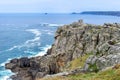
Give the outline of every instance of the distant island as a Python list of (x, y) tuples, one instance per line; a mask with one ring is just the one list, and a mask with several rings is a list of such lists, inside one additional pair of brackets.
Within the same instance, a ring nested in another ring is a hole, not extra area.
[(81, 14), (85, 14), (98, 15), (105, 15), (116, 16), (120, 16), (120, 11), (85, 11), (80, 13)]
[(81, 13), (73, 12), (70, 14), (79, 14)]
[(46, 15), (49, 13), (44, 13)]

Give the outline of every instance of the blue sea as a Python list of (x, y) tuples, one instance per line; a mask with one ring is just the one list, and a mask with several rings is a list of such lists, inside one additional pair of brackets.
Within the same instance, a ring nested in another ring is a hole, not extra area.
[(5, 66), (5, 63), (10, 62), (8, 61), (14, 58), (27, 57), (40, 56), (45, 54), (48, 48), (50, 48), (52, 44), (54, 41), (54, 34), (58, 27), (59, 27), (65, 24), (69, 24), (80, 19), (83, 19), (85, 23), (98, 24), (111, 23), (120, 22), (120, 17), (109, 16), (91, 15), (70, 14), (46, 14), (48, 15), (37, 13), (1, 13), (0, 16), (0, 80), (10, 80), (9, 77), (9, 76), (13, 74), (10, 70), (6, 70), (4, 66)]

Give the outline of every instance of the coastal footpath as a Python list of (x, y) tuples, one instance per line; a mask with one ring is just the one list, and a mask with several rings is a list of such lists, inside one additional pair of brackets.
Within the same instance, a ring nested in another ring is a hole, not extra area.
[[(110, 24), (111, 23), (106, 23), (102, 25), (96, 25), (83, 23), (83, 22), (84, 21), (80, 20), (78, 21), (68, 25), (66, 25), (59, 27), (55, 34), (55, 40), (52, 46), (47, 52), (44, 56), (40, 56), (31, 58), (24, 57), (19, 59), (14, 59), (5, 65), (6, 69), (10, 69), (12, 72), (16, 73), (15, 75), (11, 76), (12, 80), (62, 80), (108, 80), (120, 80), (120, 77), (113, 76), (112, 72), (117, 75), (120, 75), (120, 69), (119, 71), (120, 63), (120, 24), (116, 23)], [(112, 76), (112, 78), (112, 79), (109, 78)], [(110, 74), (111, 71), (112, 73)]]

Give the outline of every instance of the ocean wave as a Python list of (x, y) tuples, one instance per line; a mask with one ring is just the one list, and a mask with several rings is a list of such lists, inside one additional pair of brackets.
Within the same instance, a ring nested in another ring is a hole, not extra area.
[(33, 39), (29, 40), (26, 41), (22, 47), (24, 46), (28, 47), (37, 46), (35, 45), (40, 46), (40, 38), (41, 32), (37, 29), (29, 29), (25, 30), (28, 31), (36, 35), (35, 36)]
[(35, 37), (34, 39), (28, 40), (24, 43), (26, 44), (29, 44), (40, 40), (40, 37)]
[(49, 26), (63, 26), (63, 24), (49, 24)]
[[(30, 32), (36, 35), (33, 37), (33, 39), (28, 40), (23, 43), (24, 44), (16, 45), (6, 50), (7, 51), (11, 51), (15, 49), (20, 49), (21, 50), (26, 54), (31, 54), (27, 57), (39, 56), (43, 56), (42, 55), (46, 54), (47, 50), (52, 46), (48, 45), (44, 46), (46, 47), (41, 47), (40, 50), (42, 50), (38, 53), (39, 52), (35, 52), (31, 50), (29, 50), (37, 46), (38, 47), (40, 47), (40, 40), (41, 32), (37, 29), (27, 29), (29, 30), (24, 30)], [(1, 70), (0, 71), (0, 80), (10, 80), (9, 77), (14, 74), (12, 72), (8, 70), (3, 69)], [(7, 63), (12, 59), (16, 57), (11, 57), (13, 58), (9, 59), (8, 59), (4, 62), (0, 64), (0, 67), (3, 68), (4, 68), (5, 64)], [(16, 58), (19, 58), (23, 56), (21, 56), (19, 57)]]
[(18, 46), (14, 46), (12, 47), (5, 51), (11, 51), (16, 48), (18, 48)]
[(5, 64), (9, 62), (11, 59), (10, 58), (8, 59), (4, 62), (0, 64), (0, 66), (3, 66), (1, 67), (5, 66)]
[(26, 31), (30, 32), (36, 35), (35, 36), (33, 39), (31, 39), (26, 41), (22, 44), (20, 45), (16, 45), (4, 51), (11, 51), (15, 49), (19, 49), (20, 50), (22, 48), (29, 48), (37, 46), (40, 46), (41, 45), (40, 41), (40, 37), (41, 33), (38, 29), (27, 29)]
[(9, 70), (3, 70), (1, 71), (0, 72), (0, 76), (1, 74), (0, 80), (13, 80), (9, 78), (11, 77), (10, 76), (15, 74), (13, 73)]
[(53, 32), (49, 32), (46, 34), (50, 35), (54, 35)]
[[(24, 53), (28, 53), (32, 55), (34, 55), (38, 52), (36, 52), (27, 50), (28, 51), (24, 51)], [(32, 56), (32, 57), (33, 57), (34, 56)]]
[(0, 80), (13, 80), (9, 78), (11, 76), (2, 76), (4, 77), (0, 77), (1, 79)]
[(34, 56), (44, 56), (42, 55), (46, 54), (47, 50), (51, 48), (51, 45), (46, 45), (45, 47), (41, 47), (41, 51), (37, 54)]
[(54, 27), (59, 26), (63, 26), (65, 24), (58, 24), (46, 23), (42, 23), (38, 25), (43, 26), (48, 26), (53, 27), (56, 26)]
[(40, 36), (41, 34), (39, 30), (37, 29), (27, 29), (26, 31), (30, 32), (36, 35), (36, 36)]
[[(45, 47), (41, 47), (41, 51), (38, 53), (34, 52), (26, 51), (25, 52), (32, 54), (32, 55), (27, 57), (30, 57), (28, 58), (33, 57), (34, 54), (36, 56), (44, 56), (42, 55), (46, 54), (47, 50), (51, 48), (51, 45), (46, 45)], [(15, 74), (10, 71), (11, 70), (6, 70), (4, 69), (0, 71), (0, 76), (1, 74), (0, 80), (12, 80), (9, 78), (12, 74), (13, 75)], [(13, 58), (9, 59), (4, 62), (0, 64), (1, 67), (4, 67), (6, 63), (7, 63)], [(19, 58), (21, 57), (16, 57)]]
[(50, 30), (42, 30), (42, 32), (44, 32), (46, 34), (50, 35), (54, 35), (54, 31)]
[[(0, 70), (0, 80), (13, 80), (9, 78), (12, 74), (13, 75), (15, 74), (13, 73), (9, 70), (4, 69)], [(12, 59), (7, 59), (6, 61), (0, 64), (0, 67), (4, 67), (6, 63), (7, 63)]]

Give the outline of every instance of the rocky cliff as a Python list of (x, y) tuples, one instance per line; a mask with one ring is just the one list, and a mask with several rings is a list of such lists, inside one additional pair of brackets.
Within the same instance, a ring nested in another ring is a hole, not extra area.
[[(35, 57), (31, 58), (30, 59), (26, 57), (18, 59), (14, 59), (10, 61), (10, 62), (6, 64), (6, 68), (11, 70), (13, 72), (17, 74), (10, 77), (14, 80), (37, 80), (47, 75), (51, 75), (66, 71), (68, 73), (64, 73), (61, 75), (71, 74), (79, 72), (90, 72), (92, 71), (97, 72), (111, 66), (113, 66), (120, 63), (120, 24), (116, 23), (112, 24), (96, 25), (88, 24), (82, 22), (84, 21), (80, 20), (77, 22), (75, 22), (71, 24), (62, 26), (63, 27), (59, 27), (55, 34), (55, 41), (52, 46), (47, 52), (44, 56)], [(75, 65), (75, 61), (77, 61), (77, 68)], [(83, 66), (79, 67), (79, 63), (80, 64), (82, 63)], [(74, 68), (71, 68), (71, 65), (74, 65)], [(87, 55), (87, 57), (86, 58), (83, 57)]]

